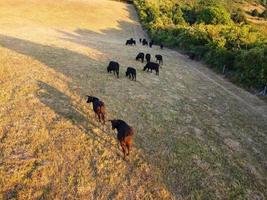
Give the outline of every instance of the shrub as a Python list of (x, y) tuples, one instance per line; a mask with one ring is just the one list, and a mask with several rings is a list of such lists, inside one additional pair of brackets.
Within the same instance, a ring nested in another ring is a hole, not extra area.
[(220, 70), (222, 70), (223, 67), (226, 66), (228, 70), (233, 70), (235, 61), (236, 52), (228, 50), (224, 48), (213, 48), (215, 49), (210, 49), (210, 51), (205, 55), (204, 60), (211, 66)]
[(183, 13), (181, 9), (177, 4), (173, 9), (172, 20), (175, 25), (182, 24), (184, 24), (185, 23), (185, 19), (183, 17)]
[(190, 46), (190, 51), (188, 52), (191, 52), (195, 54), (197, 58), (198, 59), (202, 59), (210, 50), (211, 49), (207, 46), (209, 45), (203, 45), (205, 46), (200, 45), (202, 46)]
[(236, 69), (238, 70), (239, 74), (236, 78), (240, 83), (247, 86), (251, 86), (253, 85), (257, 87), (260, 87), (267, 84), (267, 61), (266, 63), (267, 57), (267, 46), (262, 46), (264, 47), (258, 47), (248, 50), (249, 51), (242, 50), (241, 54), (236, 58)]
[(184, 7), (183, 9), (182, 7), (183, 16), (184, 20), (191, 25), (195, 23), (196, 23), (197, 19), (197, 13), (195, 8), (194, 7), (192, 8), (188, 7)]
[(199, 13), (197, 17), (197, 22), (199, 23), (212, 24), (216, 25), (217, 24), (229, 24), (231, 23), (231, 19), (230, 15), (224, 8), (220, 7), (205, 7), (207, 8), (203, 8)]
[(238, 10), (233, 11), (231, 15), (231, 19), (236, 23), (247, 23), (246, 17), (244, 13), (241, 9), (236, 9)]
[(217, 6), (221, 5), (221, 1), (219, 0), (198, 0), (198, 7), (200, 7), (205, 8), (203, 7)]

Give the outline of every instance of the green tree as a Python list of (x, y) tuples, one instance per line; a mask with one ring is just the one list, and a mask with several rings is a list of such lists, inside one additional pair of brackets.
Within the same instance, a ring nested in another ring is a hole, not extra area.
[(181, 24), (185, 24), (185, 19), (183, 17), (183, 13), (180, 7), (178, 7), (180, 6), (176, 4), (173, 8), (172, 11), (172, 20), (175, 25)]
[(212, 24), (216, 25), (217, 24), (229, 24), (231, 23), (231, 19), (230, 15), (224, 8), (220, 7), (205, 7), (207, 8), (203, 8), (199, 13), (197, 17), (197, 22), (199, 23)]
[(197, 12), (195, 8), (196, 7), (184, 7), (183, 9), (182, 7), (183, 16), (184, 20), (191, 25), (196, 23), (197, 19)]

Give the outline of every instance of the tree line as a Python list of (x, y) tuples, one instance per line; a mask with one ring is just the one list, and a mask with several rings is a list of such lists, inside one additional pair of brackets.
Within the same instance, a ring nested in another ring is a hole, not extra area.
[(220, 0), (196, 0), (186, 1), (164, 0), (134, 0), (134, 4), (138, 12), (142, 24), (150, 36), (155, 42), (164, 44), (173, 47), (177, 47), (190, 55), (194, 55), (194, 58), (204, 60), (211, 68), (224, 73), (231, 80), (237, 84), (251, 90), (253, 89), (262, 90), (267, 84), (267, 38), (262, 34), (247, 24), (245, 15), (241, 9), (234, 9), (230, 12), (225, 7)]

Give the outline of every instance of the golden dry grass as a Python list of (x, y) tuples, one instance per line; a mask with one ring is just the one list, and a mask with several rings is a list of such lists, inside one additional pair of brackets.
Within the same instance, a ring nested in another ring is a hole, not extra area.
[[(51, 1), (31, 0), (27, 1), (17, 0), (10, 1), (0, 0), (0, 168), (0, 199), (231, 199), (263, 199), (267, 197), (266, 185), (267, 145), (266, 104), (253, 96), (215, 75), (200, 64), (190, 61), (176, 52), (168, 49), (162, 51), (157, 47), (150, 49), (142, 47), (124, 47), (124, 41), (130, 37), (140, 38), (144, 36), (132, 6), (116, 2), (101, 0), (65, 0)], [(124, 162), (114, 134), (109, 125), (103, 126), (96, 121), (91, 107), (85, 103), (85, 94), (96, 95), (105, 101), (109, 118), (122, 118), (136, 128), (134, 147), (131, 156)], [(142, 72), (142, 64), (135, 62), (134, 57), (139, 51), (150, 52), (153, 56), (160, 52), (164, 57), (165, 63), (158, 77), (153, 74)], [(121, 65), (121, 79), (106, 73), (106, 66), (109, 60), (118, 60)], [(137, 82), (130, 81), (123, 76), (127, 66), (137, 67)]]
[(265, 9), (266, 8), (262, 5), (258, 3), (254, 2), (255, 3), (243, 1), (241, 2), (237, 1), (233, 7), (238, 7), (245, 11), (245, 15), (249, 24), (265, 36), (267, 36), (267, 21), (263, 18), (250, 16), (252, 15), (248, 13), (250, 13), (255, 9), (257, 9), (259, 13), (262, 13)]

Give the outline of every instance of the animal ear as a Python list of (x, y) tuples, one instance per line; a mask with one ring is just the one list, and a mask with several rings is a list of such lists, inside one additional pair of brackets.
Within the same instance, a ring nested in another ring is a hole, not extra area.
[(109, 121), (113, 124), (116, 120), (112, 119), (114, 120), (107, 120)]

